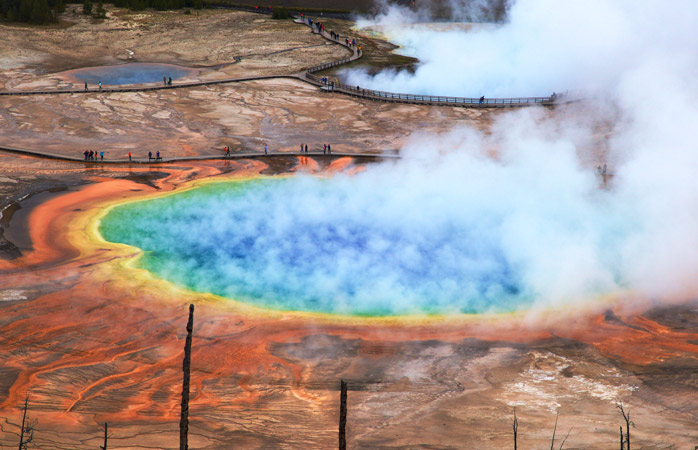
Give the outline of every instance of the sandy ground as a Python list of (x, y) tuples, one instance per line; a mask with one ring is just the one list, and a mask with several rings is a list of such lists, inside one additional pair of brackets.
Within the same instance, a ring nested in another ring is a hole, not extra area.
[[(620, 305), (556, 316), (535, 328), (516, 320), (401, 323), (261, 312), (181, 291), (123, 265), (134, 256), (131, 251), (95, 243), (89, 233), (89, 218), (110, 202), (181, 188), (192, 180), (307, 171), (319, 173), (360, 170), (360, 163), (347, 159), (285, 157), (271, 160), (213, 161), (142, 166), (63, 163), (0, 153), (0, 224), (7, 239), (0, 242), (0, 446), (16, 445), (21, 403), (28, 392), (31, 397), (30, 417), (38, 419), (35, 449), (86, 449), (101, 446), (99, 424), (109, 422), (112, 435), (109, 448), (173, 448), (177, 447), (181, 360), (187, 303), (197, 303), (192, 386), (192, 449), (307, 449), (336, 447), (339, 378), (349, 380), (349, 449), (510, 449), (512, 409), (520, 417), (519, 449), (549, 447), (556, 410), (560, 411), (558, 435), (571, 431), (564, 449), (616, 448), (621, 418), (614, 406), (620, 400), (631, 408), (635, 449), (686, 449), (698, 444), (698, 304), (625, 311)], [(79, 156), (85, 148), (107, 151), (107, 157), (161, 150), (168, 156), (221, 154), (225, 144), (237, 151), (260, 149), (266, 142), (272, 150), (293, 151), (303, 142), (316, 149), (328, 141), (337, 152), (378, 152), (397, 149), (416, 132), (443, 132), (463, 124), (491, 134), (494, 120), (509, 112), (376, 103), (325, 93), (298, 81), (280, 79), (146, 93), (21, 97), (0, 97), (0, 144)], [(173, 63), (202, 69), (197, 78), (210, 79), (266, 73), (293, 73), (304, 66), (346, 56), (346, 50), (325, 43), (302, 27), (250, 14), (230, 12), (128, 14), (110, 10), (110, 20), (93, 23), (69, 11), (65, 18), (74, 24), (49, 29), (0, 25), (0, 84), (11, 89), (65, 86), (70, 82), (59, 71), (126, 61), (130, 49), (138, 61)], [(591, 124), (595, 133), (578, 144), (583, 164), (594, 165), (605, 160), (605, 142), (616, 129), (613, 122)], [(565, 114), (584, 122), (589, 104), (539, 111), (541, 121)]]

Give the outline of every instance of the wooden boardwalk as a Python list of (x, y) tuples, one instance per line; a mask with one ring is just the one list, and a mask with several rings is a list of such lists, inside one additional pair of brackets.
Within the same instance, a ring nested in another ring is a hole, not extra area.
[(229, 156), (220, 155), (207, 155), (176, 157), (167, 157), (159, 160), (143, 158), (134, 158), (130, 160), (126, 158), (88, 161), (83, 158), (42, 151), (5, 146), (0, 146), (0, 151), (29, 156), (68, 162), (79, 162), (94, 166), (106, 164), (157, 164), (192, 161), (205, 161), (214, 160), (227, 161), (245, 159), (259, 159), (292, 157), (335, 158), (348, 157), (365, 160), (386, 159), (397, 159), (401, 157), (396, 153), (357, 153), (335, 152), (328, 154), (319, 151), (306, 153), (294, 152), (270, 152), (266, 154), (262, 152), (246, 152), (234, 153)]

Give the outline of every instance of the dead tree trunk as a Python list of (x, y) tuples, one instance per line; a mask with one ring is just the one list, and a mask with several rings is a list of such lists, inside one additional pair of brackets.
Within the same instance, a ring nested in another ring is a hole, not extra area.
[(104, 428), (104, 445), (99, 447), (102, 450), (107, 450), (108, 446), (108, 425), (105, 421)]
[[(626, 426), (626, 434), (625, 438), (626, 448), (625, 450), (630, 450), (631, 447), (630, 442), (630, 425), (635, 425), (630, 419), (630, 413), (628, 409), (627, 414), (624, 408), (622, 402), (617, 405), (617, 407), (625, 420)], [(622, 433), (622, 426), (621, 431)]]
[(514, 443), (514, 450), (517, 450), (517, 444), (518, 424), (518, 420), (516, 415), (515, 408), (514, 409), (514, 417), (513, 424), (512, 429), (513, 427)]
[(23, 411), (23, 415), (20, 433), (19, 450), (23, 450), (21, 449), (25, 446), (24, 439), (24, 432), (26, 420), (26, 416), (28, 407), (28, 396), (25, 400), (25, 403)]
[(339, 450), (346, 450), (346, 430), (347, 408), (347, 383), (343, 380), (341, 380), (340, 389), (341, 390), (340, 397), (340, 406), (339, 429)]
[(183, 385), (181, 407), (180, 430), (180, 450), (188, 450), (189, 401), (190, 389), (191, 354), (194, 305), (190, 303), (189, 308), (189, 315), (188, 322), (186, 327), (187, 333), (185, 344), (183, 364)]
[(28, 423), (26, 418), (28, 409), (28, 395), (25, 399), (25, 404), (23, 410), (23, 415), (20, 433), (19, 450), (26, 450), (29, 443), (33, 440), (34, 426), (32, 423)]
[(624, 439), (623, 430), (622, 426), (620, 426), (620, 450), (624, 450)]

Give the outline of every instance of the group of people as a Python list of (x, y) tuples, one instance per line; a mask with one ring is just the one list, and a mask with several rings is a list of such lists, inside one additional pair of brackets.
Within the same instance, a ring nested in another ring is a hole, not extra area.
[[(158, 151), (156, 152), (155, 161), (162, 161), (162, 159), (160, 151)], [(148, 154), (149, 161), (151, 161), (153, 159), (153, 155), (151, 151), (149, 151)]]
[(97, 151), (90, 150), (86, 150), (85, 149), (84, 154), (85, 161), (97, 161), (98, 156), (102, 162), (104, 158), (104, 151), (99, 152), (99, 156)]
[(170, 77), (165, 77), (164, 75), (163, 79), (163, 83), (165, 86), (172, 85), (172, 78)]
[[(331, 144), (323, 144), (323, 154), (331, 154)], [(300, 153), (308, 153), (309, 149), (307, 144), (300, 144)]]
[[(308, 25), (315, 30), (320, 33), (326, 32), (325, 25), (319, 22), (314, 22), (309, 17), (307, 20)], [(344, 41), (346, 46), (352, 48), (356, 48), (356, 40), (345, 37)], [(340, 34), (330, 30), (329, 33), (330, 37), (334, 40), (339, 41), (341, 37)], [(361, 54), (361, 47), (357, 48), (359, 55)]]
[[(88, 84), (89, 83), (85, 82), (84, 87), (85, 91), (88, 91)], [(99, 90), (102, 90), (102, 83), (101, 80), (98, 84)]]

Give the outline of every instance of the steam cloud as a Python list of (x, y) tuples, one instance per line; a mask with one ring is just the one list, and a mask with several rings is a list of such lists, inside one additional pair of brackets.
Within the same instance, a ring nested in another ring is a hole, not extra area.
[[(623, 76), (642, 66), (645, 61), (669, 55), (677, 59), (695, 59), (696, 40), (692, 39), (698, 4), (690, 0), (681, 0), (669, 3), (649, 0), (575, 0), (562, 2), (555, 0), (518, 0), (513, 2), (508, 13), (509, 22), (503, 25), (487, 24), (474, 24), (470, 30), (456, 27), (438, 27), (420, 22), (427, 19), (405, 8), (391, 7), (374, 18), (359, 21), (359, 27), (378, 26), (395, 42), (404, 47), (402, 51), (418, 58), (420, 62), (415, 73), (386, 71), (371, 77), (364, 71), (351, 71), (346, 73), (349, 84), (394, 92), (471, 97), (505, 97), (546, 96), (555, 91), (577, 90), (615, 92), (622, 83)], [(451, 2), (456, 18), (471, 14), (473, 7), (458, 14), (457, 2)]]
[[(698, 40), (692, 39), (694, 23), (698, 23), (698, 2), (675, 2), (669, 7), (658, 2), (519, 0), (510, 12), (511, 23), (489, 31), (440, 33), (414, 28), (409, 38), (424, 64), (414, 75), (384, 73), (370, 81), (374, 86), (400, 91), (477, 95), (482, 91), (521, 95), (546, 93), (563, 87), (588, 89), (604, 94), (578, 108), (517, 110), (499, 115), (488, 134), (461, 123), (443, 135), (415, 135), (403, 150), (401, 161), (371, 166), (355, 176), (339, 175), (327, 180), (301, 176), (240, 187), (211, 188), (115, 209), (101, 224), (106, 239), (129, 243), (151, 251), (144, 264), (163, 276), (203, 290), (283, 308), (366, 314), (400, 314), (414, 312), (478, 312), (577, 303), (609, 293), (665, 300), (697, 298), (698, 286), (698, 148), (695, 128), (698, 123)], [(610, 189), (601, 189), (589, 154), (599, 123), (612, 125), (613, 135), (602, 144), (615, 175)], [(384, 22), (406, 17), (396, 9), (381, 17)], [(462, 70), (444, 69), (460, 63)]]

